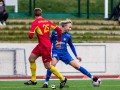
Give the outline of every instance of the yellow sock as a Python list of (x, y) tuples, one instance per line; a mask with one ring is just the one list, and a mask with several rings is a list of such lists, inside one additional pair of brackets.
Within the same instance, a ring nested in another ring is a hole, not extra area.
[(50, 71), (60, 79), (60, 81), (64, 81), (65, 78), (63, 76), (54, 66), (51, 66)]
[(30, 63), (31, 74), (32, 74), (31, 80), (35, 82), (36, 80), (36, 63)]

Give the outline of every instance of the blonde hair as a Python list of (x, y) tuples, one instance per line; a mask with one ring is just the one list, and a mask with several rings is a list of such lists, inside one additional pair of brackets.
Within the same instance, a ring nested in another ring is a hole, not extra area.
[(65, 19), (67, 20), (61, 21), (60, 20), (59, 25), (63, 27), (67, 24), (70, 23), (72, 24), (72, 21), (69, 19)]

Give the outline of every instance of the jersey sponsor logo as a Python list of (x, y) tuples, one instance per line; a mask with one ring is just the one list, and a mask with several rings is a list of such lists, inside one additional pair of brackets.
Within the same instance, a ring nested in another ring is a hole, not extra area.
[[(66, 43), (61, 41), (60, 44), (64, 44)], [(58, 42), (56, 39), (56, 44)]]
[(64, 38), (64, 41), (66, 41), (66, 38)]
[(60, 44), (65, 44), (65, 42), (60, 42)]
[(53, 57), (56, 57), (57, 55), (58, 54), (53, 54)]

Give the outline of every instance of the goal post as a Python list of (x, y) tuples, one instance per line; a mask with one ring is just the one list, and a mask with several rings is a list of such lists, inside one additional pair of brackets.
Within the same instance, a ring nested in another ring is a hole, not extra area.
[(11, 48), (13, 49), (7, 48), (0, 48), (0, 76), (22, 76), (27, 75), (26, 62), (26, 60), (25, 49), (17, 48)]

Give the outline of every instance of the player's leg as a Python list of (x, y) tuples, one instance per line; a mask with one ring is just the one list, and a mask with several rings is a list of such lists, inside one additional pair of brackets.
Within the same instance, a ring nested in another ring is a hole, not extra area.
[(4, 25), (2, 23), (4, 14), (2, 13), (4, 12), (0, 12), (0, 26)]
[(94, 78), (93, 77), (87, 70), (76, 63), (76, 62), (67, 51), (66, 53), (64, 53), (62, 60), (64, 63), (69, 64), (73, 67), (81, 72), (85, 75), (86, 75), (90, 78)]
[(44, 63), (45, 68), (48, 69), (55, 75), (61, 80), (59, 81), (64, 81), (64, 78), (62, 74), (60, 73), (59, 72), (53, 65), (50, 65), (50, 62), (45, 62), (47, 63)]
[(31, 80), (35, 82), (36, 82), (36, 65), (35, 60), (39, 57), (37, 56), (36, 55), (32, 53), (29, 58), (30, 64), (31, 73), (32, 75)]
[(29, 57), (30, 66), (31, 74), (31, 80), (28, 81), (23, 84), (28, 85), (36, 85), (37, 84), (36, 79), (36, 65), (35, 60), (39, 57), (32, 53), (31, 54), (31, 55)]
[(6, 21), (8, 17), (9, 14), (6, 12), (4, 12), (3, 21), (3, 25), (6, 26)]
[(45, 62), (47, 63), (44, 63), (45, 68), (50, 70), (53, 74), (59, 78), (61, 82), (60, 84), (60, 88), (63, 88), (64, 87), (67, 80), (53, 65), (50, 65), (50, 62)]
[(27, 85), (36, 85), (37, 84), (36, 79), (36, 62), (35, 61), (41, 54), (39, 51), (39, 46), (37, 45), (32, 51), (32, 52), (29, 57), (30, 66), (31, 74), (31, 80), (28, 81), (23, 84)]
[[(48, 88), (48, 83), (52, 73), (51, 71), (47, 69), (45, 82), (44, 83), (42, 87), (43, 88)], [(52, 58), (51, 64), (54, 66), (57, 66), (55, 65), (59, 62), (58, 61), (56, 58)]]
[(75, 60), (73, 60), (69, 62), (70, 65), (76, 69), (81, 72), (85, 75), (92, 79), (93, 77), (90, 72), (89, 72), (83, 67), (80, 66), (80, 64), (79, 66)]
[(79, 66), (75, 60), (72, 60), (72, 62), (71, 60), (69, 64), (73, 67), (81, 72), (85, 75), (89, 77), (90, 78), (95, 82), (98, 80), (98, 77), (96, 77), (92, 76), (90, 72), (89, 72), (83, 67), (80, 66), (80, 64)]
[(63, 88), (65, 85), (67, 80), (56, 68), (52, 65), (49, 63), (52, 61), (51, 52), (51, 47), (49, 47), (45, 48), (42, 52), (42, 58), (45, 68), (50, 70), (53, 74), (59, 78), (61, 82), (60, 84), (60, 88)]

